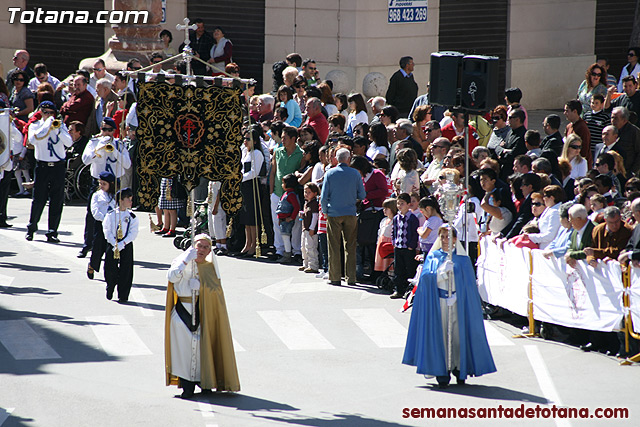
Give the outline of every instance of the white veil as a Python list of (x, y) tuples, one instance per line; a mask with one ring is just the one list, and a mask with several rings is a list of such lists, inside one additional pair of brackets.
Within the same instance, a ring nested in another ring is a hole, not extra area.
[[(434, 250), (442, 249), (442, 243), (441, 239), (439, 235), (440, 230), (443, 229), (448, 230), (451, 225), (447, 223), (440, 227), (437, 231), (438, 233), (438, 237), (429, 252), (436, 251)], [(468, 256), (466, 251), (459, 240), (456, 237), (456, 243), (455, 247), (457, 255)], [(455, 233), (455, 228), (454, 231)]]

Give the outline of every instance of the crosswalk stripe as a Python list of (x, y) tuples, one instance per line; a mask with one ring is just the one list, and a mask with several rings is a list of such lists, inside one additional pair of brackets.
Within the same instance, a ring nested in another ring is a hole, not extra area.
[(85, 318), (87, 321), (95, 323), (91, 328), (105, 352), (112, 356), (124, 356), (151, 355), (152, 353), (139, 337), (131, 326), (123, 316), (117, 315), (111, 316), (93, 316)]
[(309, 350), (334, 349), (334, 346), (328, 341), (324, 337), (298, 310), (283, 310), (281, 311), (258, 311), (258, 313), (284, 344), (291, 350)]
[(380, 348), (401, 348), (405, 346), (407, 334), (407, 329), (403, 326), (386, 310), (382, 308), (375, 308), (371, 309), (345, 309), (343, 310), (360, 329)]
[(60, 355), (44, 340), (40, 337), (26, 321), (22, 320), (5, 320), (0, 322), (0, 341), (13, 357), (18, 360), (55, 359), (59, 359)]
[(198, 401), (198, 406), (200, 410), (203, 417), (206, 418), (213, 418), (215, 417), (215, 413), (212, 405), (206, 402), (202, 402)]
[(8, 419), (15, 408), (8, 408), (4, 409), (0, 407), (0, 426)]
[(487, 338), (489, 345), (493, 347), (498, 346), (513, 346), (515, 345), (510, 339), (506, 337), (494, 326), (488, 321), (484, 319), (484, 324)]

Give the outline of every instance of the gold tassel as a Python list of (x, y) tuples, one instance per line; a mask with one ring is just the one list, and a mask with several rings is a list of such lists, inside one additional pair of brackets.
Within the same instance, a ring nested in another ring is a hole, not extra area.
[(172, 189), (172, 180), (168, 179), (166, 182), (165, 189), (165, 196), (167, 200), (168, 201), (172, 201), (172, 194), (171, 196)]
[(264, 226), (264, 224), (262, 224), (261, 227), (262, 228), (261, 239), (260, 243), (262, 244), (266, 244), (267, 242), (267, 235)]
[(261, 246), (259, 245), (257, 245), (255, 251), (255, 255), (253, 255), (257, 258), (261, 257)]
[(117, 236), (116, 246), (114, 249), (114, 259), (120, 259), (120, 252), (118, 247), (118, 243), (123, 239), (123, 234), (122, 230), (121, 223), (118, 225)]
[(233, 226), (233, 219), (230, 219), (226, 230), (226, 237), (229, 238), (232, 236)]
[(150, 228), (150, 232), (152, 232), (152, 233), (159, 230), (161, 228), (157, 225), (156, 225), (152, 218), (152, 216), (153, 215), (149, 214)]
[(191, 218), (193, 215), (193, 208), (191, 200), (191, 193), (189, 193), (187, 200), (186, 213), (187, 217)]

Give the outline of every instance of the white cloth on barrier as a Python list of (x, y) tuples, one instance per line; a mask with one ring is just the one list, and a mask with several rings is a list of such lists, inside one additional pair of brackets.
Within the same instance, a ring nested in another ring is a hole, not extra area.
[(631, 284), (630, 291), (630, 309), (633, 326), (633, 329), (636, 334), (640, 334), (640, 268), (632, 268), (630, 280)]
[(520, 249), (505, 242), (504, 251), (487, 237), (480, 240), (481, 249), (477, 264), (477, 275), (479, 292), (483, 301), (502, 307), (523, 316), (527, 316), (528, 311), (529, 279), (529, 249)]
[(595, 269), (583, 261), (577, 261), (576, 270), (567, 265), (563, 258), (545, 259), (541, 251), (533, 250), (533, 280), (532, 284), (534, 309), (534, 319), (542, 321), (570, 327), (601, 331), (611, 331), (620, 327), (624, 312), (622, 299), (623, 289), (620, 264), (616, 261), (605, 263), (600, 261)]

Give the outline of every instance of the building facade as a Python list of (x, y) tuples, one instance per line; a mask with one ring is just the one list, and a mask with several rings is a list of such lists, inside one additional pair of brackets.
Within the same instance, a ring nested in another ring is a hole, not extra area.
[[(387, 0), (238, 0), (231, 1), (159, 0), (125, 0), (131, 7), (140, 10), (151, 9), (152, 3), (163, 2), (166, 20), (160, 25), (173, 33), (173, 47), (178, 48), (184, 36), (174, 28), (187, 15), (190, 19), (203, 18), (209, 31), (216, 25), (221, 25), (234, 44), (234, 61), (240, 65), (242, 77), (255, 77), (266, 92), (272, 88), (272, 65), (292, 52), (315, 59), (322, 78), (332, 78), (336, 91), (357, 91), (370, 95), (384, 92), (386, 82), (397, 69), (400, 56), (411, 55), (415, 62), (415, 77), (421, 93), (425, 93), (429, 76), (430, 54), (437, 51), (454, 50), (469, 54), (495, 55), (500, 58), (500, 88), (519, 86), (524, 93), (523, 104), (530, 108), (561, 108), (565, 101), (575, 96), (586, 69), (599, 54), (610, 58), (612, 73), (617, 76), (626, 62), (626, 52), (633, 24), (636, 0), (490, 0), (480, 2), (468, 0), (415, 2), (428, 4), (426, 22), (404, 23), (389, 23), (389, 7), (394, 3)], [(53, 75), (62, 78), (76, 69), (83, 58), (100, 56), (107, 50), (109, 38), (114, 34), (110, 24), (22, 24), (9, 22), (9, 12), (0, 10), (0, 60), (6, 73), (12, 66), (13, 51), (26, 48), (31, 54), (31, 67), (40, 61), (46, 63)], [(107, 0), (57, 0), (54, 6), (47, 0), (14, 0), (11, 6), (27, 10), (44, 9), (110, 11), (114, 2)]]

